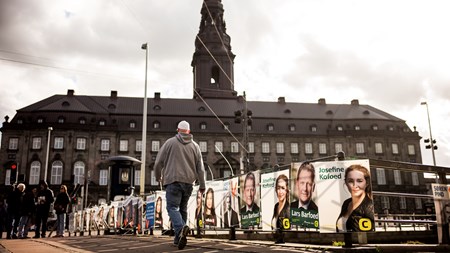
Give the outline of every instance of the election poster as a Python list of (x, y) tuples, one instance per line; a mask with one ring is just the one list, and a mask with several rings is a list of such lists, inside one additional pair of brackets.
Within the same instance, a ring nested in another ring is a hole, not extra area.
[(261, 174), (261, 205), (262, 227), (263, 230), (274, 230), (281, 227), (288, 230), (290, 226), (289, 215), (290, 217), (289, 186), (289, 169), (269, 173)]
[(315, 167), (316, 183), (318, 197), (319, 223), (320, 233), (348, 232), (367, 232), (375, 230), (372, 190), (369, 160), (348, 160), (346, 161), (320, 162), (314, 162), (313, 165)]
[(240, 220), (238, 213), (239, 205), (238, 192), (237, 194), (238, 184), (238, 176), (230, 179), (223, 181), (224, 196), (223, 197), (221, 212), (222, 212), (221, 227), (223, 228), (240, 227)]
[(156, 191), (155, 196), (155, 223), (154, 228), (156, 229), (160, 229), (165, 230), (170, 229), (170, 222), (168, 214), (166, 207), (166, 200), (165, 191)]
[(319, 229), (319, 210), (317, 204), (317, 197), (316, 182), (315, 169), (313, 164), (306, 162), (304, 163), (293, 163), (291, 167), (291, 176), (292, 178), (290, 188), (291, 203), (290, 204), (290, 211), (291, 229), (296, 230), (308, 228), (309, 230), (316, 231)]
[(146, 203), (145, 218), (146, 220), (145, 225), (145, 229), (151, 229), (154, 227), (155, 223), (155, 206), (156, 194), (153, 194), (146, 197)]
[(187, 213), (188, 211), (188, 226), (192, 228), (196, 228), (198, 227), (203, 228), (203, 207), (202, 209), (203, 203), (203, 196), (201, 192), (199, 191), (199, 187), (198, 185), (194, 186), (194, 187), (188, 202)]
[(224, 193), (223, 181), (207, 181), (206, 184), (206, 189), (205, 193), (203, 210), (204, 226), (206, 228), (219, 227), (222, 219), (222, 215), (221, 210)]
[(255, 229), (260, 228), (261, 221), (260, 204), (260, 187), (259, 183), (260, 177), (260, 171), (253, 171), (241, 176), (240, 179), (240, 197), (241, 207), (239, 211), (241, 219), (241, 228), (246, 229)]
[(445, 229), (446, 235), (447, 237), (450, 229), (449, 225), (450, 223), (450, 185), (442, 184), (438, 184), (432, 183), (432, 189), (435, 207), (438, 232), (438, 243), (448, 243), (450, 238), (444, 238), (444, 233), (443, 229)]

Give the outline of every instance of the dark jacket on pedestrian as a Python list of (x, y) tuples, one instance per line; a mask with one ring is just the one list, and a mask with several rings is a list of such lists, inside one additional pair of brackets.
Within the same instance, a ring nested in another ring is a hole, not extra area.
[(28, 191), (23, 195), (22, 199), (21, 206), (20, 210), (21, 216), (30, 216), (34, 214), (36, 210), (34, 195), (32, 191)]
[(44, 213), (48, 213), (50, 209), (51, 204), (54, 202), (54, 195), (52, 190), (48, 189), (48, 186), (46, 182), (41, 182), (40, 184), (44, 186), (44, 188), (39, 190), (37, 196), (37, 212), (42, 214)]
[(60, 192), (57, 196), (54, 204), (54, 208), (57, 215), (58, 214), (66, 213), (67, 211), (68, 204), (70, 203), (70, 199), (68, 194), (66, 193), (68, 192)]
[(20, 214), (20, 210), (21, 200), (23, 193), (17, 188), (16, 188), (8, 195), (7, 200), (7, 210), (8, 214), (15, 216), (19, 216)]

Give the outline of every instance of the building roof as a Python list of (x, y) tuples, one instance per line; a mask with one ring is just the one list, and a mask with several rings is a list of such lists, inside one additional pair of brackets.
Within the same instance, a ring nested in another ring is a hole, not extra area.
[[(383, 111), (369, 105), (359, 104), (357, 100), (353, 100), (351, 104), (326, 104), (323, 99), (316, 103), (308, 103), (286, 102), (281, 97), (278, 102), (250, 101), (247, 102), (247, 108), (252, 111), (252, 118), (293, 119), (332, 120), (379, 120), (396, 121), (405, 122), (403, 120)], [(23, 113), (30, 112), (34, 113), (63, 112), (72, 112), (103, 115), (142, 115), (143, 111), (143, 98), (135, 97), (101, 96), (76, 95), (55, 95), (18, 110), (18, 113)], [(158, 95), (153, 98), (148, 98), (148, 115), (176, 116), (183, 115), (195, 117), (213, 116), (212, 110), (219, 116), (229, 117), (234, 116), (233, 112), (243, 109), (244, 103), (242, 98), (234, 99), (184, 99), (162, 98)]]

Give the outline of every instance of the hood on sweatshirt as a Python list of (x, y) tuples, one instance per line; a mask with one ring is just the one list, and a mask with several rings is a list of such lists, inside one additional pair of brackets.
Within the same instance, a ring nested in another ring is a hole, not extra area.
[(192, 142), (193, 136), (192, 134), (188, 134), (182, 133), (181, 132), (176, 135), (178, 141), (179, 141), (184, 144), (187, 144)]

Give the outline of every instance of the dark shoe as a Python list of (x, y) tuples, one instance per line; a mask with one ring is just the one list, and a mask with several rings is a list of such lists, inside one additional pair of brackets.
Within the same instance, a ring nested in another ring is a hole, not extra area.
[(12, 234), (11, 238), (14, 239), (18, 239), (17, 235), (16, 234)]
[(26, 236), (22, 237), (19, 238), (21, 239), (30, 239), (30, 237)]
[(41, 238), (45, 238), (46, 236), (47, 235), (43, 234), (42, 233)]
[(36, 235), (32, 238), (39, 239), (41, 237), (38, 235)]
[(184, 225), (180, 232), (180, 238), (178, 244), (178, 249), (180, 250), (184, 249), (187, 244), (187, 236), (189, 232), (189, 227), (186, 225)]

